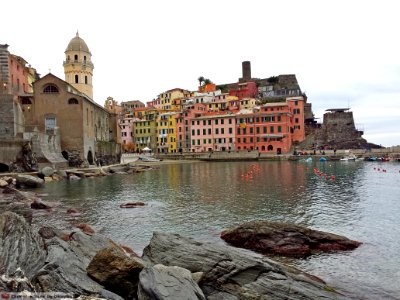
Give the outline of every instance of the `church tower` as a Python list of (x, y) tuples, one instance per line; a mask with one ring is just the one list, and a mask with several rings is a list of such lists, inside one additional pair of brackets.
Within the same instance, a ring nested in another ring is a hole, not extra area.
[(89, 49), (84, 40), (80, 38), (78, 32), (77, 32), (75, 37), (70, 41), (65, 51), (66, 59), (63, 64), (64, 68), (65, 77), (65, 81), (75, 87), (76, 89), (85, 94), (93, 100), (93, 90), (92, 81), (93, 71), (94, 67), (91, 61), (91, 53)]

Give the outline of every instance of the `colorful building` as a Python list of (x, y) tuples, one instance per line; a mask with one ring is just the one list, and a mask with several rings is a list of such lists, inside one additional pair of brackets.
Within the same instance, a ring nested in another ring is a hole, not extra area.
[(176, 122), (176, 118), (177, 112), (165, 112), (158, 115), (156, 124), (157, 128), (157, 153), (177, 153), (176, 132), (177, 127)]
[(213, 112), (215, 113), (208, 113), (199, 117), (195, 118), (191, 120), (191, 152), (221, 151), (229, 151), (234, 149), (235, 141), (235, 115), (230, 113), (222, 112), (224, 113)]
[(246, 98), (256, 98), (258, 94), (258, 90), (255, 82), (241, 82), (243, 83), (238, 83), (229, 85), (229, 95), (233, 96), (237, 96), (239, 99)]
[(176, 130), (177, 148), (179, 153), (186, 152), (191, 152), (191, 120), (195, 118), (199, 117), (205, 114), (207, 110), (206, 105), (202, 104), (193, 104), (189, 105), (186, 105), (184, 109), (176, 115), (176, 126), (177, 126)]
[[(150, 107), (143, 109), (137, 109), (143, 114), (140, 118), (136, 117), (133, 121), (133, 136), (135, 147), (135, 152), (141, 152), (145, 148), (151, 148), (152, 152), (156, 152), (157, 148), (157, 118), (160, 112), (154, 108)], [(136, 112), (135, 110), (133, 114)]]

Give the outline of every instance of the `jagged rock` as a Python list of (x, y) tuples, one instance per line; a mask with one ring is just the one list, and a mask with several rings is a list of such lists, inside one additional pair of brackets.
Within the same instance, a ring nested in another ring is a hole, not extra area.
[(37, 233), (33, 232), (31, 226), (27, 224), (24, 218), (12, 212), (5, 212), (0, 215), (0, 252), (1, 256), (0, 263), (0, 275), (9, 276), (13, 274), (20, 268), (28, 278), (32, 276), (45, 264), (46, 251), (42, 239)]
[(99, 251), (94, 257), (87, 267), (87, 273), (97, 281), (109, 290), (114, 292), (126, 299), (131, 299), (137, 295), (137, 286), (139, 279), (139, 274), (145, 266), (145, 263), (139, 257), (129, 257), (119, 247), (109, 247)]
[(329, 287), (322, 281), (311, 275), (260, 256), (247, 250), (239, 249), (224, 245), (219, 245), (215, 243), (203, 243), (179, 235), (155, 232), (148, 246), (144, 249), (142, 258), (152, 263), (185, 268), (192, 272), (204, 272), (200, 285), (207, 299), (229, 300), (272, 299), (348, 299)]
[(157, 299), (161, 300), (192, 299), (199, 299), (204, 300), (206, 299), (202, 291), (196, 282), (192, 279), (191, 272), (188, 270), (180, 267), (172, 266), (166, 266), (159, 264), (152, 267), (145, 267), (139, 276), (138, 300), (148, 300)]
[(17, 186), (22, 186), (33, 187), (33, 188), (42, 186), (44, 184), (44, 180), (37, 177), (35, 177), (31, 175), (26, 175), (18, 174), (16, 178), (17, 182)]
[(89, 235), (79, 232), (75, 232), (70, 235), (69, 241), (65, 241), (57, 236), (50, 239), (45, 240), (45, 244), (48, 252), (46, 259), (46, 263), (36, 274), (32, 279), (32, 283), (35, 287), (37, 291), (45, 292), (56, 291), (67, 293), (72, 293), (76, 295), (98, 295), (107, 299), (122, 299), (121, 297), (107, 290), (87, 275), (86, 269), (92, 259), (98, 251), (110, 245), (110, 240), (105, 238), (100, 235)]
[(253, 250), (263, 254), (279, 255), (293, 257), (305, 257), (315, 253), (347, 250), (351, 250), (356, 248), (362, 243), (351, 240), (345, 237), (325, 232), (314, 230), (301, 226), (293, 224), (281, 223), (265, 221), (253, 221), (234, 228), (226, 230), (221, 233), (221, 238), (233, 246), (240, 247)]

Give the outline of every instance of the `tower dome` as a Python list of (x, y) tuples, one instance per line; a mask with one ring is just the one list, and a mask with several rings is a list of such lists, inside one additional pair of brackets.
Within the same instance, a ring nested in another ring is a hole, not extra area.
[(93, 87), (92, 82), (93, 72), (94, 66), (91, 60), (91, 53), (87, 45), (84, 40), (80, 38), (78, 32), (77, 32), (75, 37), (71, 39), (65, 51), (65, 60), (63, 64), (64, 68), (65, 80), (67, 82), (76, 88), (80, 92), (85, 94), (93, 100)]
[(79, 37), (79, 33), (77, 32), (75, 37), (71, 39), (65, 51), (83, 51), (89, 53), (90, 53), (89, 49), (87, 45), (83, 39)]

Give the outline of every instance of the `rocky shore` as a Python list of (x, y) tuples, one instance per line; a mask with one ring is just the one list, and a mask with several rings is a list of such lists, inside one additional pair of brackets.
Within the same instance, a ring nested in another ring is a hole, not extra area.
[[(105, 170), (101, 168), (91, 171), (70, 170), (63, 173), (47, 170), (41, 171), (42, 175), (7, 176), (0, 179), (1, 188), (0, 208), (3, 212), (0, 216), (0, 292), (11, 292), (40, 293), (61, 292), (73, 299), (191, 299), (229, 300), (278, 299), (349, 299), (317, 277), (277, 262), (245, 249), (240, 249), (227, 245), (217, 245), (213, 243), (200, 242), (177, 234), (154, 232), (151, 240), (140, 258), (128, 245), (118, 244), (109, 238), (97, 233), (87, 224), (78, 224), (71, 232), (48, 226), (42, 226), (32, 221), (32, 210), (37, 209), (51, 209), (52, 205), (41, 200), (40, 196), (32, 192), (21, 191), (16, 187), (23, 186), (31, 187), (46, 183), (46, 177), (74, 180), (95, 176), (105, 176), (109, 174), (126, 174), (148, 170), (150, 166), (133, 166), (126, 165), (111, 167)], [(132, 202), (121, 208), (133, 208), (144, 205), (140, 202)], [(232, 231), (228, 230), (221, 233), (224, 240)], [(71, 207), (68, 214), (80, 214)]]

